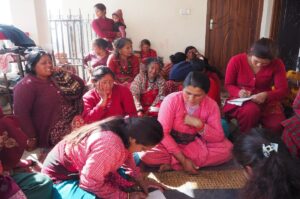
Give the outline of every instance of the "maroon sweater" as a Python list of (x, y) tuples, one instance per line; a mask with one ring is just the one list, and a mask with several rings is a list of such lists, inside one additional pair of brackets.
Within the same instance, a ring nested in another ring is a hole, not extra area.
[(116, 37), (116, 32), (113, 32), (113, 27), (114, 21), (111, 19), (105, 17), (103, 18), (98, 18), (93, 20), (92, 23), (92, 27), (93, 29), (100, 38), (105, 38), (109, 40), (109, 41), (113, 41)]
[(49, 129), (51, 125), (57, 118), (60, 111), (60, 106), (61, 100), (63, 100), (59, 90), (56, 88), (50, 80), (43, 80), (36, 77), (32, 75), (28, 75), (20, 81), (14, 88), (14, 114), (16, 115), (20, 122), (21, 127), (26, 134), (30, 137), (37, 137), (39, 147), (49, 147)]

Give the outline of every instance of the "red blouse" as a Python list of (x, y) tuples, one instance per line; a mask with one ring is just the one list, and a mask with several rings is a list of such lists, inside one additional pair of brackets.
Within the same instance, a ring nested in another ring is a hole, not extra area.
[(113, 71), (116, 77), (116, 82), (119, 83), (129, 82), (130, 83), (134, 80), (135, 76), (139, 73), (140, 66), (139, 65), (139, 59), (135, 55), (131, 55), (131, 56), (127, 58), (127, 61), (124, 61), (115, 57), (115, 55), (111, 54), (113, 55), (110, 55), (107, 62), (107, 66)]
[(151, 49), (150, 48), (148, 52), (141, 51), (141, 59), (143, 60), (147, 58), (153, 57), (157, 57), (157, 52), (155, 50)]
[(88, 92), (83, 96), (84, 106), (84, 110), (82, 114), (83, 117), (86, 123), (91, 123), (106, 118), (110, 116), (126, 116), (124, 115), (135, 116), (137, 114), (132, 95), (128, 88), (125, 87), (121, 85), (114, 85), (112, 92), (111, 100), (112, 101), (108, 102), (107, 106), (103, 108), (96, 105), (100, 102), (101, 98), (98, 93), (95, 89), (93, 89)]

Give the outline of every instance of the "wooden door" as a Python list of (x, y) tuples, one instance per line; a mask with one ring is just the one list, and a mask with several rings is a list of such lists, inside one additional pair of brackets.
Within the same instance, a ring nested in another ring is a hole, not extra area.
[(296, 70), (296, 65), (300, 69), (300, 32), (300, 0), (283, 0), (281, 6), (281, 10), (280, 23), (278, 31), (278, 38), (277, 42), (279, 47), (279, 56), (285, 64), (287, 70)]
[(209, 60), (211, 65), (215, 66), (221, 70), (223, 74), (225, 74), (226, 66), (229, 60), (232, 56), (241, 52), (246, 52), (250, 45), (259, 38), (263, 4), (263, 0), (208, 0), (208, 12), (207, 16), (206, 39), (206, 46), (205, 55)]

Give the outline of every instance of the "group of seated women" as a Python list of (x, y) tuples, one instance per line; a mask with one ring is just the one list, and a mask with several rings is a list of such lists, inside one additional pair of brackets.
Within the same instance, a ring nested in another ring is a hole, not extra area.
[[(30, 151), (38, 147), (51, 149), (44, 162), (42, 172), (50, 177), (54, 183), (52, 194), (53, 198), (140, 198), (145, 198), (149, 187), (163, 189), (161, 185), (149, 181), (141, 177), (139, 169), (136, 165), (133, 156), (149, 166), (157, 167), (160, 171), (173, 170), (183, 170), (194, 175), (202, 167), (218, 165), (231, 160), (233, 144), (225, 137), (221, 122), (220, 95), (221, 86), (220, 75), (194, 47), (189, 46), (184, 54), (179, 52), (169, 57), (172, 63), (164, 66), (160, 58), (143, 55), (143, 61), (133, 54), (131, 40), (127, 38), (119, 38), (114, 43), (114, 52), (109, 55), (106, 41), (98, 38), (94, 44), (94, 53), (85, 58), (86, 65), (91, 60), (90, 81), (94, 87), (87, 91), (83, 80), (78, 77), (52, 65), (51, 55), (43, 51), (34, 51), (28, 56), (27, 69), (27, 76), (18, 83), (14, 90), (14, 113), (27, 141), (22, 148)], [(281, 123), (285, 120), (280, 102), (288, 92), (284, 65), (277, 55), (271, 39), (262, 38), (253, 44), (248, 53), (236, 55), (229, 61), (225, 78), (225, 87), (230, 95), (229, 99), (250, 97), (250, 99), (241, 106), (230, 104), (227, 100), (223, 109), (226, 119), (236, 118), (241, 134), (246, 134), (252, 128), (261, 124), (271, 132), (279, 135), (282, 131)], [(292, 126), (294, 122), (288, 121), (283, 124), (299, 134), (299, 119), (296, 115), (291, 121), (298, 121), (298, 126)], [(289, 134), (290, 130), (285, 130), (285, 140), (289, 143), (298, 136)], [(294, 103), (299, 109), (299, 96)], [(244, 166), (256, 167), (247, 163)]]

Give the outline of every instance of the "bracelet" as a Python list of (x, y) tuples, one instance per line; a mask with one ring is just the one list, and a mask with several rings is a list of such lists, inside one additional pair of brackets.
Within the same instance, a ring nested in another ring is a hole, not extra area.
[(201, 124), (203, 125), (201, 127), (196, 129), (198, 133), (199, 132), (202, 132), (204, 129), (205, 124)]

